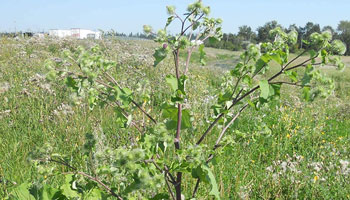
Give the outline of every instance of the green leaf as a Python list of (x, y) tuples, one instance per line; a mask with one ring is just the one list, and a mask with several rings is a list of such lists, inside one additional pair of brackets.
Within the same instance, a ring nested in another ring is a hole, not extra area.
[(280, 65), (282, 66), (283, 64), (283, 62), (279, 54), (277, 53), (273, 53), (275, 54), (271, 54), (270, 57)]
[(221, 104), (232, 99), (232, 91), (228, 91), (230, 90), (226, 91), (225, 92), (224, 94), (220, 93), (218, 97), (218, 103)]
[[(168, 119), (166, 126), (168, 130), (173, 130), (177, 128), (178, 109), (176, 107), (169, 105), (163, 105), (162, 108), (163, 114), (162, 112), (162, 117)], [(183, 109), (182, 112), (181, 129), (186, 129), (192, 127), (190, 111), (187, 109)]]
[(178, 90), (181, 91), (182, 94), (185, 95), (186, 95), (185, 89), (185, 85), (186, 81), (188, 78), (187, 76), (183, 75), (182, 75), (179, 80), (178, 83)]
[(312, 64), (311, 66), (310, 64), (306, 66), (304, 75), (302, 79), (302, 85), (304, 86), (309, 84), (312, 78), (312, 75), (309, 73), (312, 72), (314, 68), (313, 69)]
[(168, 16), (167, 22), (165, 27), (168, 27), (174, 19), (174, 16), (170, 16), (169, 18)]
[(202, 181), (211, 185), (211, 190), (209, 193), (209, 195), (211, 195), (215, 196), (216, 199), (220, 199), (220, 197), (217, 183), (214, 175), (211, 170), (207, 165), (208, 164), (204, 164), (202, 165), (201, 165), (196, 168), (192, 169), (192, 173), (191, 173), (193, 178), (198, 178)]
[(106, 196), (100, 189), (94, 188), (93, 190), (88, 193), (88, 195), (83, 199), (90, 200), (96, 200), (107, 199)]
[(202, 66), (206, 65), (206, 63), (205, 58), (206, 54), (204, 50), (204, 44), (201, 44), (199, 47), (200, 58), (200, 62), (202, 65)]
[(248, 99), (247, 102), (249, 105), (250, 106), (255, 109), (257, 109), (256, 106), (256, 104), (252, 102), (252, 101)]
[(166, 79), (166, 81), (173, 91), (174, 93), (178, 88), (178, 81), (176, 77), (172, 75), (167, 75), (165, 79)]
[(269, 84), (267, 80), (262, 80), (259, 82), (260, 90), (261, 90), (260, 97), (265, 98), (263, 99), (267, 99), (269, 97), (270, 91)]
[(65, 176), (65, 184), (62, 185), (60, 189), (62, 190), (62, 194), (66, 196), (68, 198), (76, 198), (80, 197), (79, 193), (76, 191), (71, 188), (73, 187), (71, 187), (74, 180), (74, 175), (72, 174), (68, 174), (66, 175)]
[(207, 182), (209, 182), (211, 186), (211, 191), (210, 189), (209, 195), (213, 195), (215, 198), (220, 200), (221, 198), (220, 199), (220, 194), (219, 192), (217, 183), (215, 177), (210, 168), (206, 165), (202, 165), (202, 168), (205, 172), (206, 170), (206, 178)]
[(120, 108), (116, 107), (115, 108), (114, 110), (116, 114), (116, 123), (120, 126), (118, 127), (125, 128), (128, 126), (129, 118), (125, 117), (123, 114), (122, 110)]
[(310, 101), (311, 100), (311, 96), (310, 87), (304, 87), (302, 92), (303, 96), (303, 97), (306, 101)]
[(298, 82), (298, 75), (296, 71), (287, 71), (283, 72), (293, 81), (291, 82)]
[(30, 183), (26, 183), (28, 182), (24, 183), (23, 183), (14, 189), (9, 196), (10, 196), (10, 199), (20, 199), (31, 200), (35, 200), (35, 199), (31, 193), (30, 195), (29, 188), (31, 187)]
[(77, 87), (77, 83), (73, 78), (68, 76), (65, 80), (66, 85), (69, 87), (74, 88), (72, 89), (77, 90), (80, 88)]
[(242, 79), (242, 82), (248, 85), (249, 86), (251, 86), (253, 84), (253, 80), (252, 79), (249, 75), (245, 75)]
[(281, 84), (270, 84), (270, 88), (269, 86), (270, 91), (269, 96), (281, 97), (280, 96), (280, 92)]
[(271, 59), (269, 55), (265, 54), (261, 56), (258, 60), (255, 65), (255, 70), (254, 75), (255, 75), (261, 71), (266, 65), (267, 67), (267, 64)]
[(154, 68), (155, 67), (163, 60), (167, 57), (168, 50), (166, 48), (160, 47), (156, 49), (154, 55), (153, 53), (153, 57), (155, 58), (154, 64)]
[(43, 191), (42, 190), (42, 195), (40, 199), (41, 200), (46, 200), (59, 199), (57, 198), (64, 196), (61, 193), (61, 191), (57, 189), (51, 187), (47, 185), (44, 185), (42, 189)]

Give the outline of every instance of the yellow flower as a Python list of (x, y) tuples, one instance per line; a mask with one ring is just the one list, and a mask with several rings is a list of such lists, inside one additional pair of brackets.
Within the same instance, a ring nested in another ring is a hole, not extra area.
[(253, 160), (250, 161), (253, 163), (255, 163), (255, 161)]
[(322, 140), (323, 143), (325, 143), (325, 140)]
[(286, 136), (288, 139), (292, 137), (290, 136), (292, 135), (288, 134)]
[(320, 178), (318, 176), (314, 176), (314, 183)]
[(321, 132), (322, 135), (326, 134), (324, 133), (326, 132)]

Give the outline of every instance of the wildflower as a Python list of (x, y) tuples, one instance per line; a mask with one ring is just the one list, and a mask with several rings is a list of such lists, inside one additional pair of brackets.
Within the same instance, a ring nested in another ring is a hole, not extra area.
[(314, 183), (316, 183), (316, 181), (320, 178), (318, 176), (314, 176)]
[(324, 135), (326, 133), (322, 131), (321, 134)]
[(292, 137), (290, 136), (292, 135), (288, 134), (286, 136), (288, 139)]

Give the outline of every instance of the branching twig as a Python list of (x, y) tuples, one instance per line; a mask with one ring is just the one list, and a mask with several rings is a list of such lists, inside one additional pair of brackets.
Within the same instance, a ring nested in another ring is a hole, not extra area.
[[(146, 115), (150, 120), (156, 124), (157, 122), (154, 118), (149, 115), (139, 104), (132, 99), (131, 98), (131, 102)], [(107, 73), (105, 73), (112, 83), (114, 83), (118, 88), (122, 90), (122, 88), (118, 83), (111, 75), (106, 72)]]
[[(247, 103), (246, 105), (244, 105), (230, 121), (223, 129), (218, 138), (215, 145), (214, 146), (213, 150), (216, 150), (219, 146), (219, 144), (228, 128), (229, 128), (238, 117), (241, 113), (248, 105)], [(199, 187), (200, 179), (198, 178), (196, 183), (195, 188), (192, 194), (192, 198), (194, 198)], [(209, 163), (214, 157), (214, 155), (212, 154), (210, 154), (206, 162), (207, 163)]]
[(173, 200), (175, 200), (175, 197), (171, 189), (171, 188), (167, 179), (167, 174), (165, 171), (164, 176), (164, 177), (167, 187), (167, 188)]
[[(299, 67), (304, 65), (306, 63), (317, 57), (319, 55), (316, 55), (316, 56), (306, 60), (303, 62), (299, 64), (292, 67), (286, 69), (284, 66), (279, 72), (278, 72), (270, 78), (268, 79), (268, 83), (269, 82), (277, 77), (283, 73), (284, 71), (288, 71)], [(209, 126), (208, 128), (201, 137), (196, 144), (200, 144), (206, 136), (218, 122), (224, 115), (224, 113), (221, 113)], [(261, 87), (258, 85), (257, 85), (249, 91), (238, 98), (236, 100), (227, 110), (229, 110), (233, 107), (239, 102), (246, 97), (254, 92)], [(287, 64), (288, 66), (291, 62)]]
[(77, 171), (77, 168), (74, 167), (65, 162), (60, 160), (56, 160), (49, 158), (48, 160), (42, 159), (38, 159), (41, 161), (46, 161), (53, 162), (64, 165), (65, 166), (75, 171), (76, 172), (71, 172), (74, 173), (79, 174), (97, 183), (107, 190), (110, 194), (120, 200), (123, 200), (123, 198), (114, 192), (110, 187), (105, 184), (100, 180), (96, 177), (94, 177), (90, 175), (85, 173), (86, 172)]

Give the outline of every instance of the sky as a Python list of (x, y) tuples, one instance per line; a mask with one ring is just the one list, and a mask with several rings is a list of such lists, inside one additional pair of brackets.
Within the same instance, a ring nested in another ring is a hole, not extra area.
[[(50, 29), (58, 29), (81, 28), (96, 30), (101, 29), (106, 31), (112, 29), (118, 32), (128, 33), (142, 32), (142, 26), (145, 24), (151, 25), (156, 30), (164, 27), (167, 17), (165, 5), (175, 5), (179, 14), (184, 12), (188, 4), (194, 2), (191, 0), (0, 0), (0, 32), (27, 31), (46, 31)], [(269, 21), (276, 20), (286, 28), (291, 24), (295, 24), (299, 26), (303, 26), (309, 21), (320, 24), (322, 27), (328, 25), (336, 28), (340, 20), (350, 20), (350, 0), (239, 0), (203, 0), (203, 4), (211, 6), (211, 17), (223, 18), (223, 32), (237, 33), (239, 26), (247, 25), (255, 29)], [(175, 33), (178, 27), (174, 26), (170, 28), (170, 32)]]

